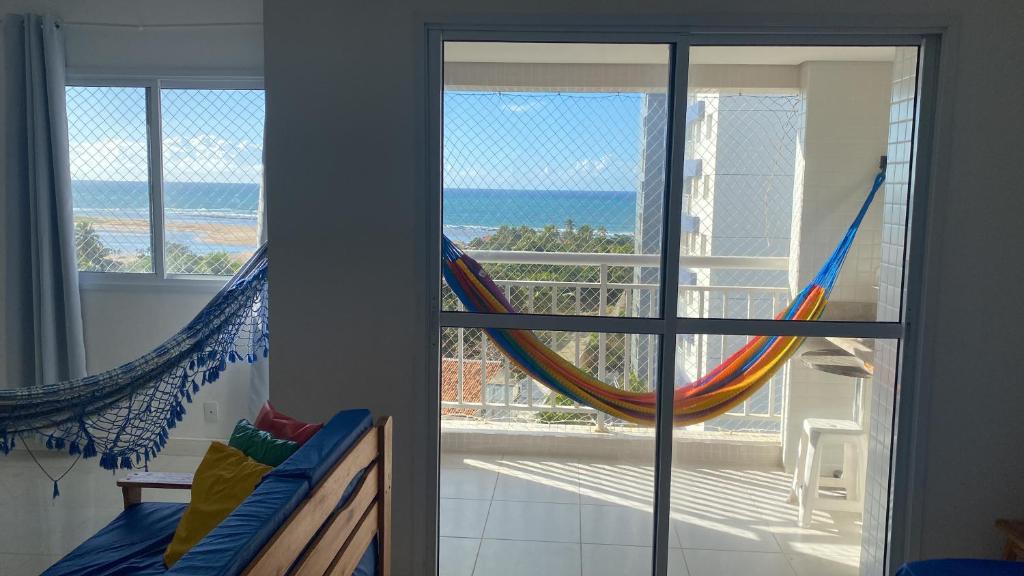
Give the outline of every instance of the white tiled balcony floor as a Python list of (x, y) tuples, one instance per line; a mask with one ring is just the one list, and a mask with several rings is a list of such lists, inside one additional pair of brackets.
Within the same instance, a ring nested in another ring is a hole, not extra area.
[[(616, 576), (649, 574), (651, 557), (653, 465), (514, 456), (502, 457), (446, 453), (441, 462), (440, 576)], [(786, 502), (790, 477), (780, 469), (694, 466), (675, 467), (673, 482), (672, 529), (670, 536), (669, 574), (676, 576), (809, 576), (841, 576), (857, 574), (860, 549), (860, 515), (816, 512), (811, 527), (803, 530), (796, 525), (796, 507)]]

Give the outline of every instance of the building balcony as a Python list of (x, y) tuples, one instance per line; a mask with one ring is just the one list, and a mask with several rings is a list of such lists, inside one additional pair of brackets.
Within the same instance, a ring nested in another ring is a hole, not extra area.
[[(517, 368), (477, 329), (442, 329), (441, 387), (440, 574), (470, 576), (529, 574), (592, 576), (651, 573), (655, 453), (653, 429), (632, 425), (558, 396)], [(696, 576), (752, 573), (790, 576), (859, 574), (862, 513), (815, 510), (809, 526), (800, 527), (797, 506), (789, 501), (794, 455), (786, 455), (798, 439), (786, 431), (809, 417), (829, 417), (852, 410), (854, 380), (817, 375), (794, 359), (757, 393), (727, 413), (706, 423), (674, 429), (669, 574)], [(552, 314), (657, 316), (658, 255), (470, 252), (471, 257), (493, 269), (498, 264), (592, 268), (586, 279), (554, 281), (496, 276), (495, 280), (519, 311)], [(713, 285), (718, 271), (753, 271), (753, 280), (788, 269), (788, 259), (692, 257), (684, 264), (696, 273), (680, 280), (680, 310), (691, 316), (769, 319), (788, 304), (790, 293), (785, 285)], [(575, 365), (607, 383), (637, 391), (654, 391), (657, 380), (658, 343), (650, 336), (544, 332), (537, 336)], [(737, 344), (733, 337), (698, 335), (679, 338), (675, 382), (682, 386), (721, 362)], [(829, 392), (826, 399), (791, 398), (791, 376), (795, 369), (797, 379), (816, 378)], [(842, 468), (840, 455), (825, 458), (825, 470)], [(826, 489), (824, 496), (842, 497), (842, 489)], [(631, 272), (613, 274), (617, 266)]]

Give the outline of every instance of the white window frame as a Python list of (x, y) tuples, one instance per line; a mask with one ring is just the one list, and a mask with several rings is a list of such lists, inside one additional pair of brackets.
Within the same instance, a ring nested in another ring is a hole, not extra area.
[(165, 266), (164, 193), (162, 146), (162, 114), (161, 97), (163, 89), (264, 90), (264, 79), (257, 76), (155, 75), (129, 74), (78, 73), (68, 71), (66, 83), (67, 87), (132, 87), (145, 89), (149, 195), (150, 201), (150, 236), (153, 270), (148, 272), (115, 272), (79, 271), (80, 286), (86, 289), (107, 286), (150, 288), (158, 287), (205, 291), (219, 289), (230, 276), (224, 275), (178, 274), (168, 273)]
[[(425, 22), (424, 143), (424, 190), (426, 218), (424, 252), (428, 286), (426, 334), (431, 346), (424, 361), (428, 381), (422, 399), (425, 443), (417, 448), (435, 466), (424, 488), (434, 516), (426, 518), (427, 565), (437, 566), (440, 429), (440, 331), (445, 328), (487, 328), (656, 334), (661, 338), (656, 428), (653, 575), (667, 575), (672, 466), (672, 412), (660, 408), (672, 404), (676, 338), (679, 334), (829, 336), (894, 339), (899, 341), (898, 382), (892, 434), (888, 517), (884, 572), (891, 575), (904, 559), (916, 555), (914, 536), (922, 523), (915, 493), (922, 463), (915, 445), (927, 436), (926, 423), (919, 419), (917, 408), (926, 401), (927, 391), (919, 388), (921, 332), (920, 311), (924, 304), (926, 242), (928, 203), (933, 188), (932, 173), (936, 168), (936, 123), (944, 119), (937, 97), (951, 67), (940, 47), (950, 31), (944, 26), (905, 26), (819, 29), (797, 28), (774, 34), (758, 27), (725, 29), (712, 26), (650, 27), (641, 32), (636, 25), (583, 27), (571, 25), (555, 30), (530, 24), (469, 24), (455, 17), (452, 21)], [(660, 318), (591, 317), (523, 314), (483, 314), (440, 310), (441, 263), (440, 254), (442, 189), (443, 45), (445, 41), (566, 42), (669, 44), (672, 54), (669, 85), (673, 115), (668, 127), (661, 278), (678, 278), (683, 186), (682, 167), (685, 149), (685, 97), (688, 86), (688, 58), (690, 45), (916, 46), (920, 49), (915, 146), (909, 194), (908, 234), (904, 254), (904, 294), (899, 322), (818, 321), (814, 322), (677, 317), (678, 287), (676, 282), (661, 283)]]

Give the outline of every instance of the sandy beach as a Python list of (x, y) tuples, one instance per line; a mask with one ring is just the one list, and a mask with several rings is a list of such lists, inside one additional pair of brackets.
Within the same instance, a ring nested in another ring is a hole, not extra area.
[[(222, 246), (237, 246), (240, 251), (251, 251), (255, 241), (256, 228), (251, 222), (226, 219), (215, 221), (177, 220), (171, 218), (165, 221), (165, 229), (170, 233), (181, 233), (193, 235), (196, 239), (197, 243)], [(150, 229), (150, 221), (140, 218), (81, 216), (75, 220), (91, 223), (98, 232), (113, 235), (120, 233), (148, 234)]]

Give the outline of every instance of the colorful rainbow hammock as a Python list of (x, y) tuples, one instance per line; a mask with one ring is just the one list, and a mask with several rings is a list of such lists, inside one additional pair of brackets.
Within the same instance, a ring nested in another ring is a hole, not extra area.
[[(605, 384), (582, 370), (543, 343), (531, 330), (485, 329), (490, 338), (514, 364), (546, 387), (579, 403), (635, 424), (654, 426), (657, 398), (656, 392), (633, 392)], [(805, 337), (791, 336), (758, 336), (751, 340), (721, 364), (696, 380), (674, 391), (673, 420), (679, 426), (699, 423), (724, 413), (754, 394), (801, 346)], [(502, 291), (480, 265), (444, 235), (442, 242), (443, 275), (450, 287), (468, 311), (480, 313), (518, 313)], [(821, 317), (832, 289), (867, 211), (884, 180), (883, 170), (876, 177), (868, 195), (842, 240), (814, 278), (775, 319), (781, 320), (815, 320)]]
[[(96, 457), (103, 468), (111, 470), (148, 466), (166, 444), (171, 430), (184, 418), (186, 407), (203, 386), (216, 382), (231, 362), (253, 363), (269, 355), (269, 305), (267, 275), (267, 248), (264, 244), (195, 318), (171, 338), (146, 355), (112, 370), (80, 379), (38, 386), (0, 389), (0, 454), (10, 453), (18, 441), (34, 435), (48, 448), (83, 458)], [(511, 361), (547, 387), (574, 400), (627, 421), (643, 425), (654, 424), (656, 393), (629, 392), (604, 384), (579, 369), (544, 345), (531, 331), (492, 329), (486, 331)], [(711, 372), (674, 392), (674, 419), (680, 425), (701, 422), (726, 411), (754, 393), (800, 347), (803, 337), (756, 337)], [(445, 237), (442, 254), (445, 279), (470, 312), (516, 313), (511, 303), (482, 268)], [(788, 320), (813, 320), (819, 318), (859, 227), (885, 176), (881, 172), (847, 233), (815, 278), (777, 318)], [(53, 474), (40, 467), (53, 482), (54, 496), (58, 495), (57, 482), (71, 470)]]

